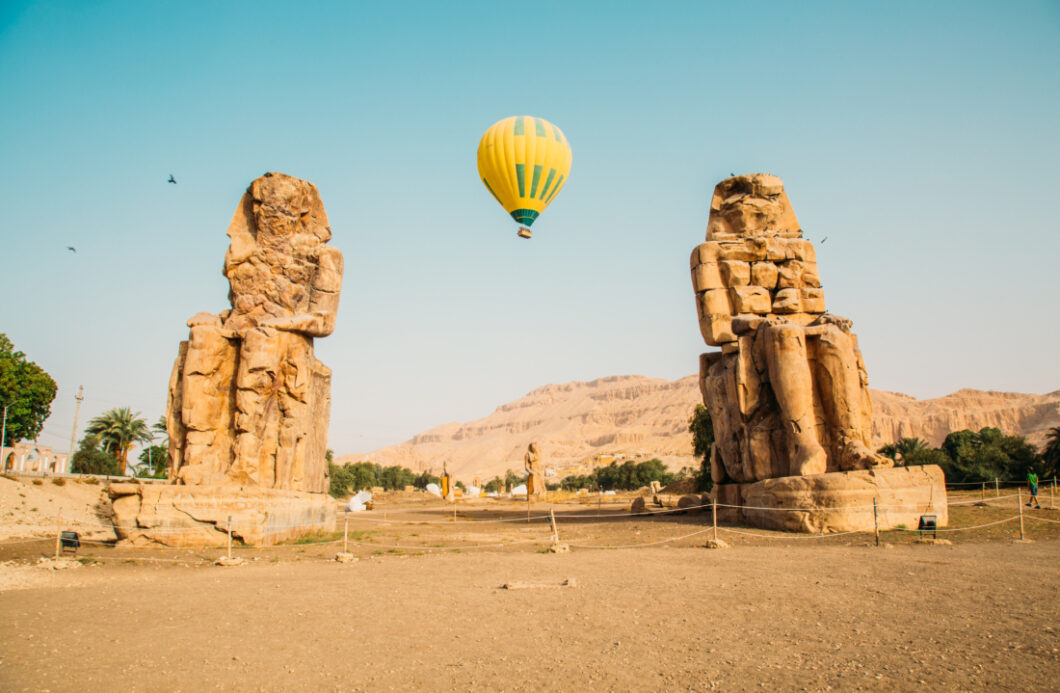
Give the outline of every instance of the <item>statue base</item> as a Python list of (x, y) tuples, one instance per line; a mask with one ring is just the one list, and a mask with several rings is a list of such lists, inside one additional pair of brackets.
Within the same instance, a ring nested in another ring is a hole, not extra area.
[[(872, 531), (877, 525), (881, 531), (903, 525), (911, 530), (917, 528), (921, 514), (936, 515), (939, 528), (949, 523), (944, 474), (938, 465), (926, 465), (775, 478), (748, 484), (720, 484), (715, 487), (719, 506), (742, 506), (718, 508), (718, 519), (761, 528), (806, 533), (833, 533), (853, 531)], [(875, 519), (873, 503), (876, 499)]]
[(233, 540), (250, 545), (268, 545), (321, 531), (333, 531), (335, 524), (335, 507), (331, 498), (324, 494), (252, 487), (166, 485), (119, 483), (110, 485), (109, 492), (114, 513), (115, 531), (121, 543), (140, 545), (160, 544), (173, 547), (224, 546), (227, 541), (230, 527)]

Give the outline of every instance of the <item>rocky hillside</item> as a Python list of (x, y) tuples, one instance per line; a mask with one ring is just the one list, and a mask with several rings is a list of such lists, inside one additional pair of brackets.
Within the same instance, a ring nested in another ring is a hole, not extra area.
[[(486, 418), (467, 423), (449, 423), (430, 429), (400, 444), (371, 452), (338, 457), (337, 463), (368, 460), (385, 465), (399, 464), (415, 470), (430, 469), (439, 472), (445, 460), (458, 478), (471, 482), (476, 476), (484, 480), (510, 469), (521, 470), (523, 455), (530, 441), (537, 441), (547, 465), (554, 468), (587, 467), (599, 455), (614, 455), (621, 458), (661, 458), (673, 469), (695, 464), (686, 423), (696, 403), (701, 402), (696, 375), (675, 381), (639, 376), (614, 376), (591, 381), (544, 386), (513, 402), (502, 405)], [(1060, 391), (1042, 395), (964, 390), (943, 397), (921, 401), (904, 394), (873, 390), (875, 446), (903, 437), (919, 437), (937, 446), (951, 430), (995, 426), (1009, 433), (1019, 433), (1040, 446), (1049, 427), (1060, 426)]]

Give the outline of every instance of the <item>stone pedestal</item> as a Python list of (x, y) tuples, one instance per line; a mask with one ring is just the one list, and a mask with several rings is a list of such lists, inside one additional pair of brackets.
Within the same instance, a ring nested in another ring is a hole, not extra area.
[(335, 505), (328, 495), (258, 487), (216, 486), (210, 487), (122, 483), (111, 485), (109, 491), (115, 516), (115, 530), (120, 540), (137, 545), (159, 544), (177, 547), (222, 546), (226, 544), (228, 528), (232, 529), (233, 541), (251, 545), (267, 545), (320, 531), (332, 531), (335, 524)]
[(949, 522), (944, 474), (936, 464), (919, 467), (885, 468), (776, 478), (748, 484), (722, 484), (715, 487), (719, 504), (743, 506), (739, 508), (719, 508), (719, 520), (741, 523), (761, 528), (809, 533), (831, 533), (851, 531), (872, 531), (874, 527), (873, 500), (877, 502), (879, 527), (882, 531), (902, 525), (911, 529), (917, 527), (920, 515), (935, 514), (940, 528)]

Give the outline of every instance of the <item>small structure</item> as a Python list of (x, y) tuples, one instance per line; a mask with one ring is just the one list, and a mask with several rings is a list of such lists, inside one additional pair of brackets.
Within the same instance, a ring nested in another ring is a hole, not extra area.
[(13, 446), (0, 448), (0, 460), (2, 460), (2, 472), (22, 472), (48, 474), (64, 474), (69, 473), (69, 454), (54, 452), (51, 447), (27, 443), (18, 443)]

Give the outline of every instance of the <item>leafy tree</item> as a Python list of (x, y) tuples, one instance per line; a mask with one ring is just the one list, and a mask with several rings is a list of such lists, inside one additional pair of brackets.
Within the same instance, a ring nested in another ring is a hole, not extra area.
[(633, 490), (648, 485), (653, 481), (659, 481), (664, 486), (679, 477), (669, 472), (662, 461), (654, 458), (638, 464), (629, 459), (622, 463), (613, 462), (607, 466), (596, 469), (591, 474), (582, 476), (578, 475), (566, 477), (560, 481), (560, 489), (571, 491), (585, 488), (590, 489), (598, 488), (612, 490)]
[(513, 470), (509, 469), (505, 471), (504, 484), (504, 488), (505, 492), (510, 492), (514, 487), (526, 482), (528, 476), (524, 475), (517, 475)]
[(382, 487), (387, 490), (403, 490), (405, 486), (414, 485), (417, 476), (410, 470), (402, 466), (394, 465), (383, 468), (379, 468), (376, 475), (377, 481), (377, 485)]
[(22, 440), (35, 439), (39, 434), (44, 422), (50, 414), (50, 406), (56, 395), (57, 387), (51, 376), (35, 363), (27, 360), (22, 352), (15, 350), (13, 344), (4, 333), (0, 333), (0, 412), (7, 406), (6, 433), (3, 445), (9, 446)]
[(1005, 481), (1022, 481), (1028, 469), (1042, 470), (1042, 461), (1034, 447), (1021, 436), (1006, 436), (998, 428), (986, 427), (976, 433), (969, 430), (956, 431), (948, 435), (941, 448), (948, 459), (940, 463), (949, 482), (966, 482), (991, 481), (996, 478)]
[(504, 488), (504, 481), (500, 476), (496, 476), (486, 483), (483, 490), (487, 493), (498, 492), (502, 491)]
[(433, 483), (439, 486), (441, 485), (441, 478), (432, 474), (427, 471), (425, 471), (414, 477), (412, 485), (421, 490), (426, 489), (428, 484)]
[(1047, 441), (1041, 455), (1042, 463), (1042, 478), (1056, 478), (1060, 472), (1060, 426), (1051, 428), (1047, 436)]
[(713, 485), (710, 467), (710, 456), (715, 438), (712, 421), (709, 411), (703, 404), (697, 404), (689, 422), (689, 430), (693, 437), (693, 451), (695, 456), (700, 459), (700, 470), (696, 476), (697, 482), (697, 491), (710, 491)]
[(86, 433), (98, 436), (101, 449), (112, 454), (118, 458), (123, 474), (126, 467), (129, 451), (135, 443), (150, 442), (153, 437), (145, 421), (139, 412), (133, 413), (127, 406), (109, 410), (91, 420), (86, 428)]
[(99, 449), (99, 437), (94, 435), (87, 435), (80, 441), (78, 451), (74, 454), (71, 464), (71, 472), (82, 474), (95, 474), (121, 476), (124, 470), (119, 467), (119, 460), (112, 454)]

